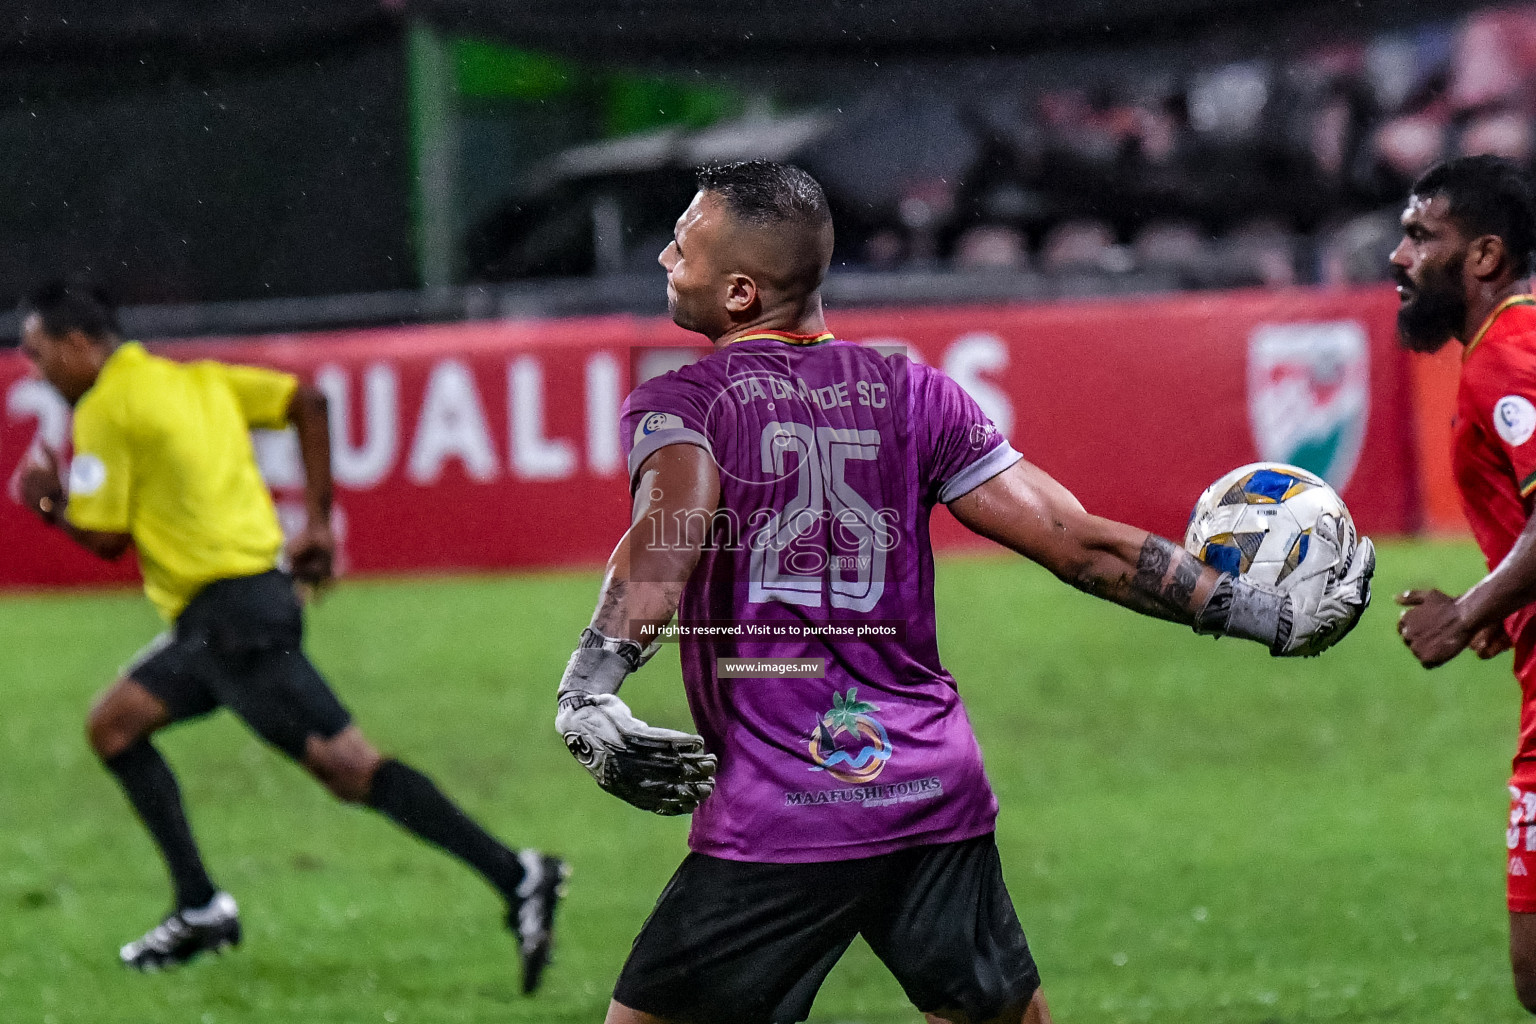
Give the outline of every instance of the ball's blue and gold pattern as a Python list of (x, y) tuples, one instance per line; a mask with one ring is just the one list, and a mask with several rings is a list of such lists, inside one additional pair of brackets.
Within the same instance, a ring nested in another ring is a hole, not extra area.
[(1186, 549), (1218, 570), (1244, 575), (1258, 583), (1281, 584), (1306, 556), (1313, 528), (1321, 516), (1334, 516), (1340, 520), (1340, 550), (1346, 555), (1354, 549), (1355, 531), (1349, 512), (1336, 492), (1324, 480), (1301, 468), (1279, 463), (1256, 463), (1231, 471), (1207, 488), (1194, 507), (1184, 541)]

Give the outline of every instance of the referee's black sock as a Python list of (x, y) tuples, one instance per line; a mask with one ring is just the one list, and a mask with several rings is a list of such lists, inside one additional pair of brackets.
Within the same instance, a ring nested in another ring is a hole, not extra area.
[(119, 783), (162, 853), (172, 877), (178, 910), (204, 906), (214, 897), (215, 887), (206, 872), (186, 818), (177, 781), (169, 766), (149, 740), (141, 738), (127, 749), (103, 762)]
[(494, 838), (448, 799), (428, 777), (397, 760), (389, 759), (381, 763), (373, 776), (368, 804), (416, 836), (439, 847), (470, 865), (511, 902), (515, 899), (515, 890), (523, 878), (524, 870), (515, 853)]

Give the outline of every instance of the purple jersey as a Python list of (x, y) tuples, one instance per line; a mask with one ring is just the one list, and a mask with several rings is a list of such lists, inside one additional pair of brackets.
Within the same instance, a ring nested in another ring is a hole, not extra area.
[[(771, 334), (731, 343), (690, 366), (640, 384), (625, 402), (622, 425), (633, 486), (643, 461), (666, 444), (689, 443), (710, 451), (720, 471), (721, 498), (702, 557), (685, 589), (678, 613), (683, 677), (696, 727), (720, 761), (715, 792), (694, 812), (689, 846), (702, 854), (743, 861), (808, 862), (866, 857), (913, 845), (963, 840), (993, 830), (996, 804), (965, 709), (937, 651), (929, 518), (934, 503), (951, 501), (1001, 472), (1020, 458), (962, 388), (939, 371), (845, 341), (798, 346)], [(790, 677), (721, 671), (719, 659), (821, 659), (821, 677)], [(653, 522), (653, 542), (681, 536), (679, 523)]]

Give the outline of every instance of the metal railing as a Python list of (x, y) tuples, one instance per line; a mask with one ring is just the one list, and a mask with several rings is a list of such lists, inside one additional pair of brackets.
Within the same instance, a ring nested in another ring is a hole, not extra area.
[[(125, 334), (137, 338), (178, 338), (276, 333), (491, 319), (524, 319), (610, 314), (660, 315), (665, 311), (664, 282), (659, 271), (586, 278), (568, 278), (504, 284), (475, 284), (427, 290), (128, 307), (120, 311)], [(1050, 275), (1013, 271), (904, 270), (887, 272), (833, 271), (822, 290), (829, 309), (873, 306), (1035, 302), (1074, 297), (1124, 295), (1176, 291), (1180, 283), (1172, 274), (1150, 273)], [(20, 321), (13, 310), (0, 315), (0, 345), (15, 345)]]

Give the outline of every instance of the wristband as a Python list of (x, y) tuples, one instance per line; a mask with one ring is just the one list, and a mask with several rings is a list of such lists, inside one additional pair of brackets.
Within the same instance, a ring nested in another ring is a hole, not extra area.
[(575, 692), (590, 694), (616, 694), (627, 676), (643, 663), (644, 651), (637, 642), (623, 638), (610, 638), (591, 628), (583, 629), (579, 643), (568, 662), (557, 695), (563, 700), (567, 694)]
[(1263, 643), (1275, 654), (1289, 642), (1292, 626), (1290, 605), (1287, 596), (1271, 589), (1257, 586), (1231, 574), (1223, 574), (1194, 622), (1195, 633), (1234, 636)]
[(583, 630), (578, 645), (578, 650), (594, 649), (606, 651), (616, 654), (623, 658), (629, 667), (628, 672), (636, 671), (648, 658), (648, 653), (639, 642), (625, 638), (611, 638), (589, 627)]

